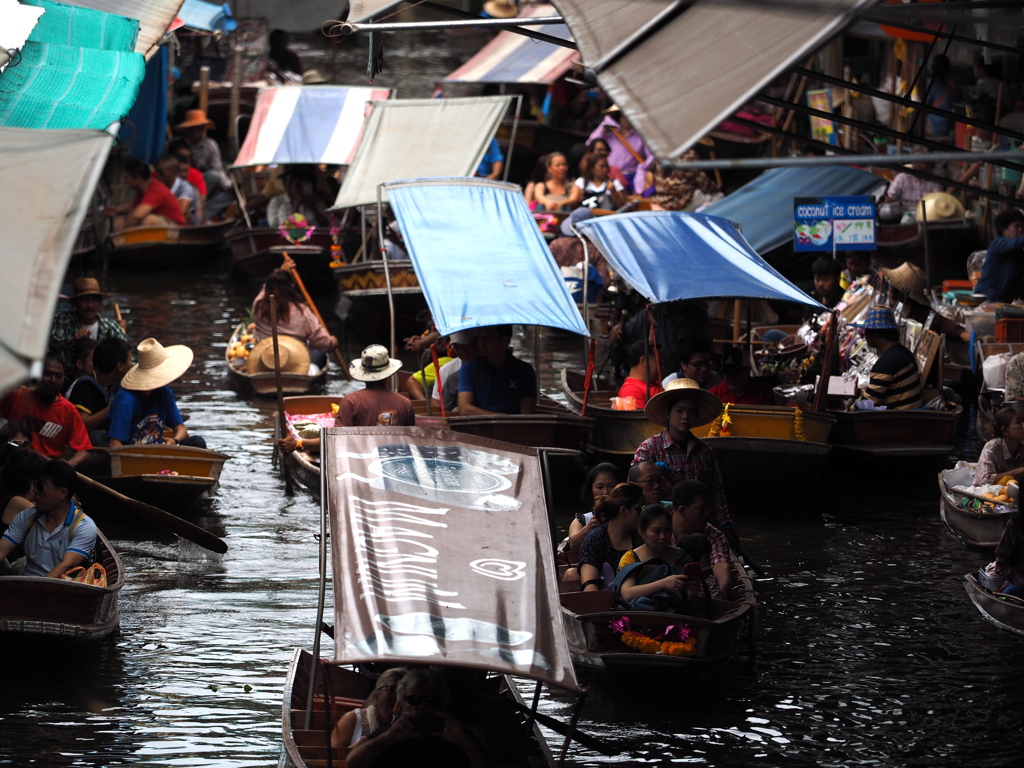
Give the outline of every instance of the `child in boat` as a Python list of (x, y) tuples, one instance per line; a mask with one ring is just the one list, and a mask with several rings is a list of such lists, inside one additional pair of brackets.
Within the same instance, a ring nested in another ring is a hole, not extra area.
[(575, 181), (575, 186), (581, 190), (583, 199), (581, 204), (592, 209), (614, 210), (622, 206), (626, 201), (623, 185), (618, 181), (610, 178), (610, 167), (606, 157), (591, 152), (583, 156), (580, 161), (580, 176)]
[(1005, 407), (996, 413), (993, 424), (994, 438), (988, 441), (984, 447), (979, 458), (974, 480), (975, 485), (985, 485), (997, 483), (1002, 478), (1008, 475), (1019, 479), (1024, 473), (1024, 423), (1021, 412), (1011, 407)]
[[(595, 514), (596, 500), (611, 493), (616, 486), (623, 481), (621, 470), (613, 463), (604, 462), (593, 467), (588, 474), (581, 489), (581, 502), (591, 509), (585, 513), (577, 513), (571, 522), (566, 543), (562, 550), (569, 563), (575, 564), (578, 559), (580, 547), (587, 536), (605, 522)], [(574, 581), (580, 579), (577, 567), (571, 567), (563, 575), (563, 581)]]

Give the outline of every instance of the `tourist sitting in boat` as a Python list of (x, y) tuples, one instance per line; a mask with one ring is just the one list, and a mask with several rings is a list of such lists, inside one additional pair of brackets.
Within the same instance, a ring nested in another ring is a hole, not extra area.
[(871, 370), (868, 383), (862, 391), (862, 398), (890, 410), (907, 410), (921, 407), (922, 401), (921, 396), (922, 386), (917, 361), (913, 354), (899, 342), (899, 327), (891, 309), (879, 306), (870, 309), (863, 323), (854, 326), (864, 329), (864, 338), (867, 344), (877, 352), (878, 358)]
[(197, 211), (200, 224), (205, 220), (205, 203), (207, 195), (207, 189), (203, 175), (192, 163), (192, 151), (184, 138), (177, 138), (168, 145), (167, 152), (179, 162), (179, 171), (181, 178), (188, 182), (197, 192), (198, 197), (197, 204)]
[[(740, 347), (733, 347), (724, 354), (721, 366), (723, 381), (709, 391), (724, 404), (753, 405), (775, 405), (773, 387), (779, 382), (776, 376), (762, 377), (752, 377), (751, 372), (751, 365), (748, 352)], [(788, 372), (797, 376), (796, 371)]]
[(696, 480), (703, 483), (709, 490), (708, 500), (714, 525), (729, 534), (731, 541), (738, 542), (726, 499), (720, 469), (712, 451), (707, 444), (692, 434), (691, 429), (710, 423), (722, 412), (722, 403), (716, 396), (701, 389), (698, 383), (690, 379), (678, 379), (646, 404), (645, 413), (649, 421), (664, 427), (664, 431), (645, 440), (637, 449), (633, 459), (634, 464), (643, 461), (654, 461), (662, 471), (662, 498), (668, 498), (673, 487), (683, 480)]
[(486, 178), (494, 180), (501, 180), (505, 159), (496, 138), (492, 138), (484, 155), (475, 173), (476, 177)]
[(477, 340), (480, 353), (478, 357), (464, 362), (459, 371), (459, 389), (458, 404), (459, 415), (516, 414), (531, 414), (535, 412), (537, 391), (536, 376), (533, 366), (515, 357), (509, 346), (512, 334), (512, 325), (485, 326), (478, 330)]
[(629, 372), (619, 389), (613, 402), (613, 407), (618, 410), (638, 410), (644, 407), (649, 397), (663, 391), (661, 386), (656, 379), (657, 373), (654, 359), (647, 356), (647, 345), (642, 339), (630, 344), (627, 350), (627, 363), (629, 367)]
[(624, 186), (619, 182), (610, 178), (610, 168), (607, 158), (593, 153), (588, 153), (580, 159), (580, 175), (574, 182), (575, 186), (579, 188), (582, 194), (581, 205), (591, 209), (616, 210), (626, 203), (626, 199)]
[(267, 206), (267, 220), (270, 227), (279, 227), (284, 225), (293, 214), (301, 214), (309, 224), (319, 227), (330, 227), (331, 219), (326, 207), (331, 203), (318, 192), (315, 173), (311, 169), (301, 166), (289, 166), (282, 175), (284, 193), (276, 196), (270, 200)]
[[(580, 546), (589, 533), (599, 527), (603, 521), (595, 515), (596, 499), (609, 495), (616, 486), (622, 482), (622, 472), (615, 464), (604, 462), (594, 466), (588, 473), (581, 489), (581, 501), (590, 511), (576, 514), (570, 524), (566, 542), (561, 551), (569, 563), (575, 564), (578, 560)], [(563, 580), (574, 581), (579, 579), (579, 573), (576, 567), (567, 569), (563, 576)]]
[(81, 277), (74, 280), (71, 301), (73, 309), (60, 311), (55, 314), (50, 334), (50, 349), (68, 370), (73, 364), (75, 343), (80, 339), (89, 338), (98, 342), (108, 338), (117, 338), (128, 341), (125, 333), (126, 324), (123, 320), (117, 321), (101, 316), (99, 312), (104, 298), (99, 282), (94, 277)]
[[(814, 261), (811, 268), (814, 288), (812, 294), (820, 303), (829, 308), (835, 307), (843, 297), (844, 293), (841, 283), (842, 270), (838, 262), (830, 256), (822, 256)], [(810, 306), (805, 314), (805, 320), (818, 314), (821, 310)]]
[(436, 381), (436, 374), (448, 363), (455, 359), (448, 355), (442, 355), (437, 358), (438, 367), (435, 368), (433, 359), (429, 354), (423, 353), (420, 357), (421, 366), (406, 379), (404, 386), (406, 396), (412, 401), (426, 400), (426, 390), (433, 391)]
[(1010, 595), (1017, 598), (1024, 599), (1024, 530), (1017, 519), (1011, 518), (1007, 522), (995, 551), (994, 571), (996, 576), (1004, 580), (1000, 593)]
[(609, 330), (609, 340), (614, 346), (627, 345), (648, 335), (650, 346), (657, 345), (656, 360), (663, 376), (668, 366), (677, 358), (672, 354), (688, 339), (694, 338), (706, 340), (710, 346), (712, 338), (711, 322), (704, 302), (696, 300), (680, 300), (655, 304), (651, 308), (652, 321), (646, 309), (640, 310), (624, 323), (620, 321)]
[[(155, 444), (179, 445), (206, 448), (206, 439), (197, 435), (190, 435), (183, 422), (173, 391), (169, 385), (185, 373), (193, 361), (193, 351), (185, 345), (164, 346), (154, 338), (146, 338), (137, 347), (139, 362), (130, 368), (121, 380), (121, 387), (110, 400), (109, 413), (110, 421), (107, 438), (109, 447), (116, 448), (126, 445)], [(166, 427), (174, 433), (168, 438), (164, 433)]]
[(673, 359), (678, 360), (678, 369), (663, 378), (662, 383), (663, 388), (668, 386), (669, 382), (682, 378), (696, 380), (702, 389), (710, 390), (722, 382), (722, 376), (711, 368), (711, 344), (706, 339), (695, 337), (683, 338), (676, 347)]
[(601, 522), (600, 526), (590, 532), (580, 545), (578, 567), (582, 591), (595, 591), (610, 588), (614, 580), (616, 568), (625, 553), (641, 543), (637, 533), (637, 521), (644, 499), (643, 491), (637, 486), (629, 483), (619, 483), (609, 495), (597, 498), (594, 514)]
[(276, 269), (268, 277), (253, 303), (252, 312), (255, 322), (253, 337), (256, 344), (272, 336), (272, 328), (269, 296), (274, 295), (276, 299), (277, 331), (279, 335), (289, 336), (300, 340), (308, 346), (311, 366), (316, 366), (316, 371), (310, 368), (309, 375), (314, 375), (327, 366), (329, 352), (337, 346), (337, 339), (329, 333), (303, 298), (289, 269)]
[[(608, 160), (611, 153), (611, 149), (607, 141), (602, 138), (598, 138), (588, 141), (585, 146), (588, 152), (593, 153)], [(609, 160), (609, 178), (620, 183), (625, 190), (629, 182), (623, 174), (620, 168), (615, 165)]]
[(998, 483), (1005, 475), (1017, 478), (1024, 476), (1024, 423), (1021, 412), (1012, 407), (1003, 407), (995, 414), (992, 429), (994, 436), (984, 446), (979, 457), (974, 479), (974, 485), (990, 485)]
[(68, 391), (67, 398), (78, 410), (88, 431), (90, 440), (94, 447), (102, 447), (107, 445), (107, 430), (109, 423), (109, 411), (110, 399), (119, 386), (123, 377), (132, 366), (131, 348), (127, 342), (118, 338), (107, 338), (98, 344), (94, 353), (94, 371), (92, 376), (86, 376), (76, 380)]
[[(945, 187), (942, 183), (923, 178), (916, 174), (905, 171), (896, 173), (886, 192), (885, 202), (895, 202), (907, 209), (914, 210), (921, 198), (930, 193), (943, 191)], [(905, 166), (911, 170), (925, 172), (929, 170), (929, 163), (921, 160), (915, 160)], [(926, 147), (915, 146), (912, 151), (912, 155), (925, 155), (929, 152)]]
[(459, 381), (459, 373), (464, 362), (479, 357), (479, 346), (477, 341), (478, 329), (469, 329), (452, 333), (449, 338), (449, 349), (454, 357), (440, 367), (439, 372), (440, 387), (436, 379), (433, 385), (431, 397), (440, 404), (442, 393), (446, 412), (458, 409)]
[(371, 694), (364, 703), (363, 707), (347, 711), (338, 721), (332, 733), (331, 742), (332, 747), (338, 750), (339, 758), (344, 760), (350, 750), (363, 742), (381, 727), (390, 724), (397, 701), (397, 692), (398, 684), (408, 671), (402, 667), (395, 667), (384, 671), (378, 678)]
[[(698, 212), (715, 202), (724, 198), (724, 194), (716, 182), (704, 172), (700, 170), (676, 170), (666, 174), (656, 163), (646, 175), (644, 195), (649, 199), (652, 208), (657, 210)], [(701, 159), (695, 150), (687, 150), (679, 160), (693, 162)]]
[(131, 202), (104, 208), (104, 214), (112, 218), (112, 228), (114, 232), (119, 232), (127, 228), (138, 227), (176, 228), (185, 225), (185, 218), (180, 205), (169, 189), (158, 179), (154, 176), (149, 166), (130, 158), (124, 165), (125, 183), (135, 192), (135, 196)]
[(35, 489), (33, 480), (38, 469), (49, 461), (33, 450), (15, 449), (8, 456), (0, 469), (0, 537), (20, 512), (35, 505)]
[(731, 564), (730, 539), (720, 528), (709, 522), (709, 507), (713, 492), (703, 483), (692, 480), (686, 480), (674, 486), (671, 496), (673, 508), (672, 515), (672, 528), (676, 543), (686, 542), (691, 534), (703, 534), (710, 544), (711, 575), (705, 578), (712, 596), (727, 599), (733, 583), (734, 577)]
[(193, 185), (181, 176), (181, 168), (176, 156), (166, 155), (157, 162), (157, 178), (166, 186), (177, 200), (188, 225), (197, 225), (201, 223), (199, 216), (200, 201), (198, 192)]
[(486, 768), (489, 763), (480, 741), (471, 734), (472, 729), (463, 726), (449, 710), (451, 704), (449, 688), (441, 671), (434, 669), (412, 669), (403, 676), (397, 687), (397, 702), (393, 721), (380, 728), (349, 751), (345, 768), (389, 768), (393, 766), (430, 765), (463, 766), (470, 768)]
[(527, 182), (524, 187), (524, 198), (531, 211), (537, 210), (538, 204), (535, 195), (535, 191), (538, 185), (543, 183), (546, 176), (548, 155), (542, 155), (536, 161), (529, 175)]
[(845, 266), (840, 277), (840, 285), (845, 290), (853, 283), (863, 278), (867, 278), (870, 282), (878, 275), (877, 271), (872, 267), (870, 253), (865, 251), (848, 251), (845, 256)]
[(662, 504), (662, 486), (663, 478), (661, 468), (653, 461), (640, 461), (630, 466), (627, 473), (627, 481), (640, 487), (645, 497), (645, 505)]
[(225, 171), (219, 145), (207, 135), (207, 129), (214, 127), (214, 123), (208, 119), (205, 112), (200, 109), (187, 110), (184, 122), (175, 126), (174, 130), (183, 133), (185, 141), (191, 153), (192, 165), (202, 173), (206, 187), (205, 215), (209, 221), (221, 215), (236, 199), (230, 180)]
[(533, 198), (537, 205), (537, 210), (541, 210), (553, 212), (562, 211), (570, 211), (578, 206), (582, 200), (583, 195), (582, 190), (568, 179), (568, 163), (564, 154), (556, 152), (547, 156), (545, 177), (543, 181), (535, 185), (533, 189)]
[(18, 546), (24, 549), (26, 560), (23, 576), (59, 578), (67, 571), (90, 560), (93, 554), (97, 533), (96, 524), (72, 501), (77, 488), (77, 474), (74, 468), (65, 461), (51, 460), (40, 467), (34, 474), (35, 505), (20, 512), (0, 538), (0, 560), (4, 559)]
[(91, 377), (94, 371), (94, 353), (97, 342), (90, 338), (85, 337), (75, 342), (72, 365), (72, 380), (64, 394), (68, 398), (71, 389), (77, 381), (85, 377)]
[(92, 447), (85, 425), (78, 411), (61, 393), (64, 382), (64, 368), (60, 360), (50, 352), (43, 359), (43, 373), (38, 385), (33, 388), (21, 388), (10, 392), (0, 402), (0, 415), (12, 422), (19, 422), (30, 436), (33, 449), (47, 458), (59, 459), (69, 455), (68, 461), (73, 466), (80, 466), (88, 457), (88, 452)]
[(989, 302), (1011, 302), (1024, 293), (1024, 221), (1024, 216), (1017, 209), (1011, 209), (1002, 212), (995, 217), (994, 226), (998, 236), (989, 243), (982, 271), (982, 275), (975, 288), (975, 293), (984, 294)]
[(605, 111), (605, 117), (589, 136), (588, 143), (600, 138), (606, 141), (610, 149), (608, 160), (610, 165), (619, 168), (624, 178), (624, 185), (629, 194), (640, 194), (644, 189), (646, 172), (657, 162), (654, 154), (639, 135), (633, 129), (627, 118), (615, 104)]
[(700, 585), (699, 577), (700, 566), (684, 548), (675, 546), (671, 511), (659, 504), (645, 506), (639, 515), (638, 531), (643, 544), (626, 552), (620, 560), (613, 588), (618, 598), (631, 610), (685, 613), (692, 613), (699, 593)]

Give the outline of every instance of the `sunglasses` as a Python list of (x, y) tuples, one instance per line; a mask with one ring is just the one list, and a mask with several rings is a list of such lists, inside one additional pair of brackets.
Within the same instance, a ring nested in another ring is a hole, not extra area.
[(437, 697), (412, 694), (408, 696), (404, 699), (404, 702), (411, 706), (418, 706), (422, 705), (436, 707), (440, 707), (440, 702)]

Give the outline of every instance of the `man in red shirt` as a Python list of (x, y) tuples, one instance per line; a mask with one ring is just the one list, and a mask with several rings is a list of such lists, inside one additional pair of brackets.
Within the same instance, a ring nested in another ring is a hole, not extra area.
[(747, 351), (735, 346), (724, 355), (722, 366), (723, 381), (709, 391), (723, 402), (723, 404), (758, 405), (774, 405), (775, 401), (772, 389), (777, 382), (776, 377), (752, 378), (751, 367)]
[(75, 453), (67, 460), (73, 467), (82, 464), (88, 457), (88, 452), (92, 447), (85, 425), (76, 407), (60, 394), (64, 381), (64, 368), (59, 358), (49, 352), (44, 359), (43, 376), (35, 389), (18, 389), (9, 393), (0, 403), (0, 414), (10, 422), (18, 422), (30, 436), (33, 449), (44, 456), (53, 459), (61, 459), (69, 449)]
[[(652, 397), (663, 390), (659, 382), (650, 380), (655, 374), (645, 354), (645, 344), (643, 340), (633, 341), (627, 350), (627, 361), (630, 368), (628, 376), (624, 381), (617, 394), (619, 410), (634, 410), (643, 409), (649, 397)], [(629, 406), (627, 398), (632, 398), (634, 404)]]
[(179, 203), (167, 186), (152, 176), (149, 166), (134, 160), (129, 160), (125, 165), (124, 170), (126, 182), (136, 193), (134, 200), (130, 203), (104, 208), (104, 214), (113, 217), (113, 231), (120, 231), (126, 228), (139, 226), (170, 227), (184, 226), (185, 219)]

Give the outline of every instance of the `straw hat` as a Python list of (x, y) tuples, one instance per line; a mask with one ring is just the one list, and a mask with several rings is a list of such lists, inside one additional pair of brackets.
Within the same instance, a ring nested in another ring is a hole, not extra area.
[(913, 300), (920, 303), (931, 303), (927, 291), (927, 280), (925, 272), (919, 267), (909, 262), (905, 262), (898, 267), (893, 269), (884, 268), (880, 270), (884, 278), (898, 291), (904, 292)]
[(165, 348), (156, 338), (147, 338), (140, 342), (137, 348), (139, 362), (127, 371), (120, 385), (126, 390), (145, 391), (156, 389), (171, 383), (181, 376), (189, 367), (194, 359), (193, 351), (185, 345), (176, 345)]
[(75, 280), (73, 284), (73, 293), (71, 297), (73, 299), (85, 296), (94, 296), (104, 297), (98, 279), (90, 277), (82, 277)]
[(921, 198), (917, 205), (916, 212), (917, 221), (923, 221), (925, 208), (927, 208), (927, 218), (929, 222), (947, 219), (963, 219), (965, 215), (964, 208), (956, 198), (944, 192), (932, 192)]
[(304, 85), (323, 84), (328, 82), (328, 79), (321, 75), (317, 69), (311, 69), (304, 72), (302, 76), (302, 84)]
[(193, 109), (186, 112), (184, 121), (175, 126), (174, 129), (179, 131), (198, 126), (205, 126), (211, 128), (215, 128), (215, 124), (207, 116), (205, 111), (201, 109)]
[(360, 359), (352, 362), (349, 366), (350, 375), (357, 380), (367, 382), (380, 381), (393, 375), (402, 367), (402, 361), (390, 358), (387, 349), (381, 345), (369, 345), (362, 351)]
[(483, 11), (489, 16), (496, 18), (510, 18), (515, 17), (519, 14), (519, 10), (515, 3), (511, 0), (489, 0), (483, 4)]
[(620, 107), (616, 104), (614, 102), (611, 106), (603, 110), (602, 114), (613, 114), (620, 113), (621, 111)]
[(899, 326), (891, 309), (887, 307), (877, 306), (870, 310), (862, 323), (850, 325), (868, 330), (898, 330)]
[[(310, 357), (309, 350), (304, 342), (297, 338), (283, 334), (278, 335), (278, 349), (280, 364), (280, 370), (284, 373), (300, 373), (305, 374), (309, 371)], [(247, 359), (247, 373), (252, 374), (275, 371), (274, 362), (273, 337), (267, 337), (258, 342), (251, 351)]]
[(665, 390), (652, 397), (647, 403), (644, 410), (648, 420), (661, 426), (668, 426), (668, 413), (677, 401), (687, 398), (693, 400), (697, 410), (696, 420), (689, 426), (692, 428), (702, 426), (716, 419), (722, 410), (722, 402), (718, 397), (700, 388), (699, 383), (692, 379), (683, 378), (670, 381)]

